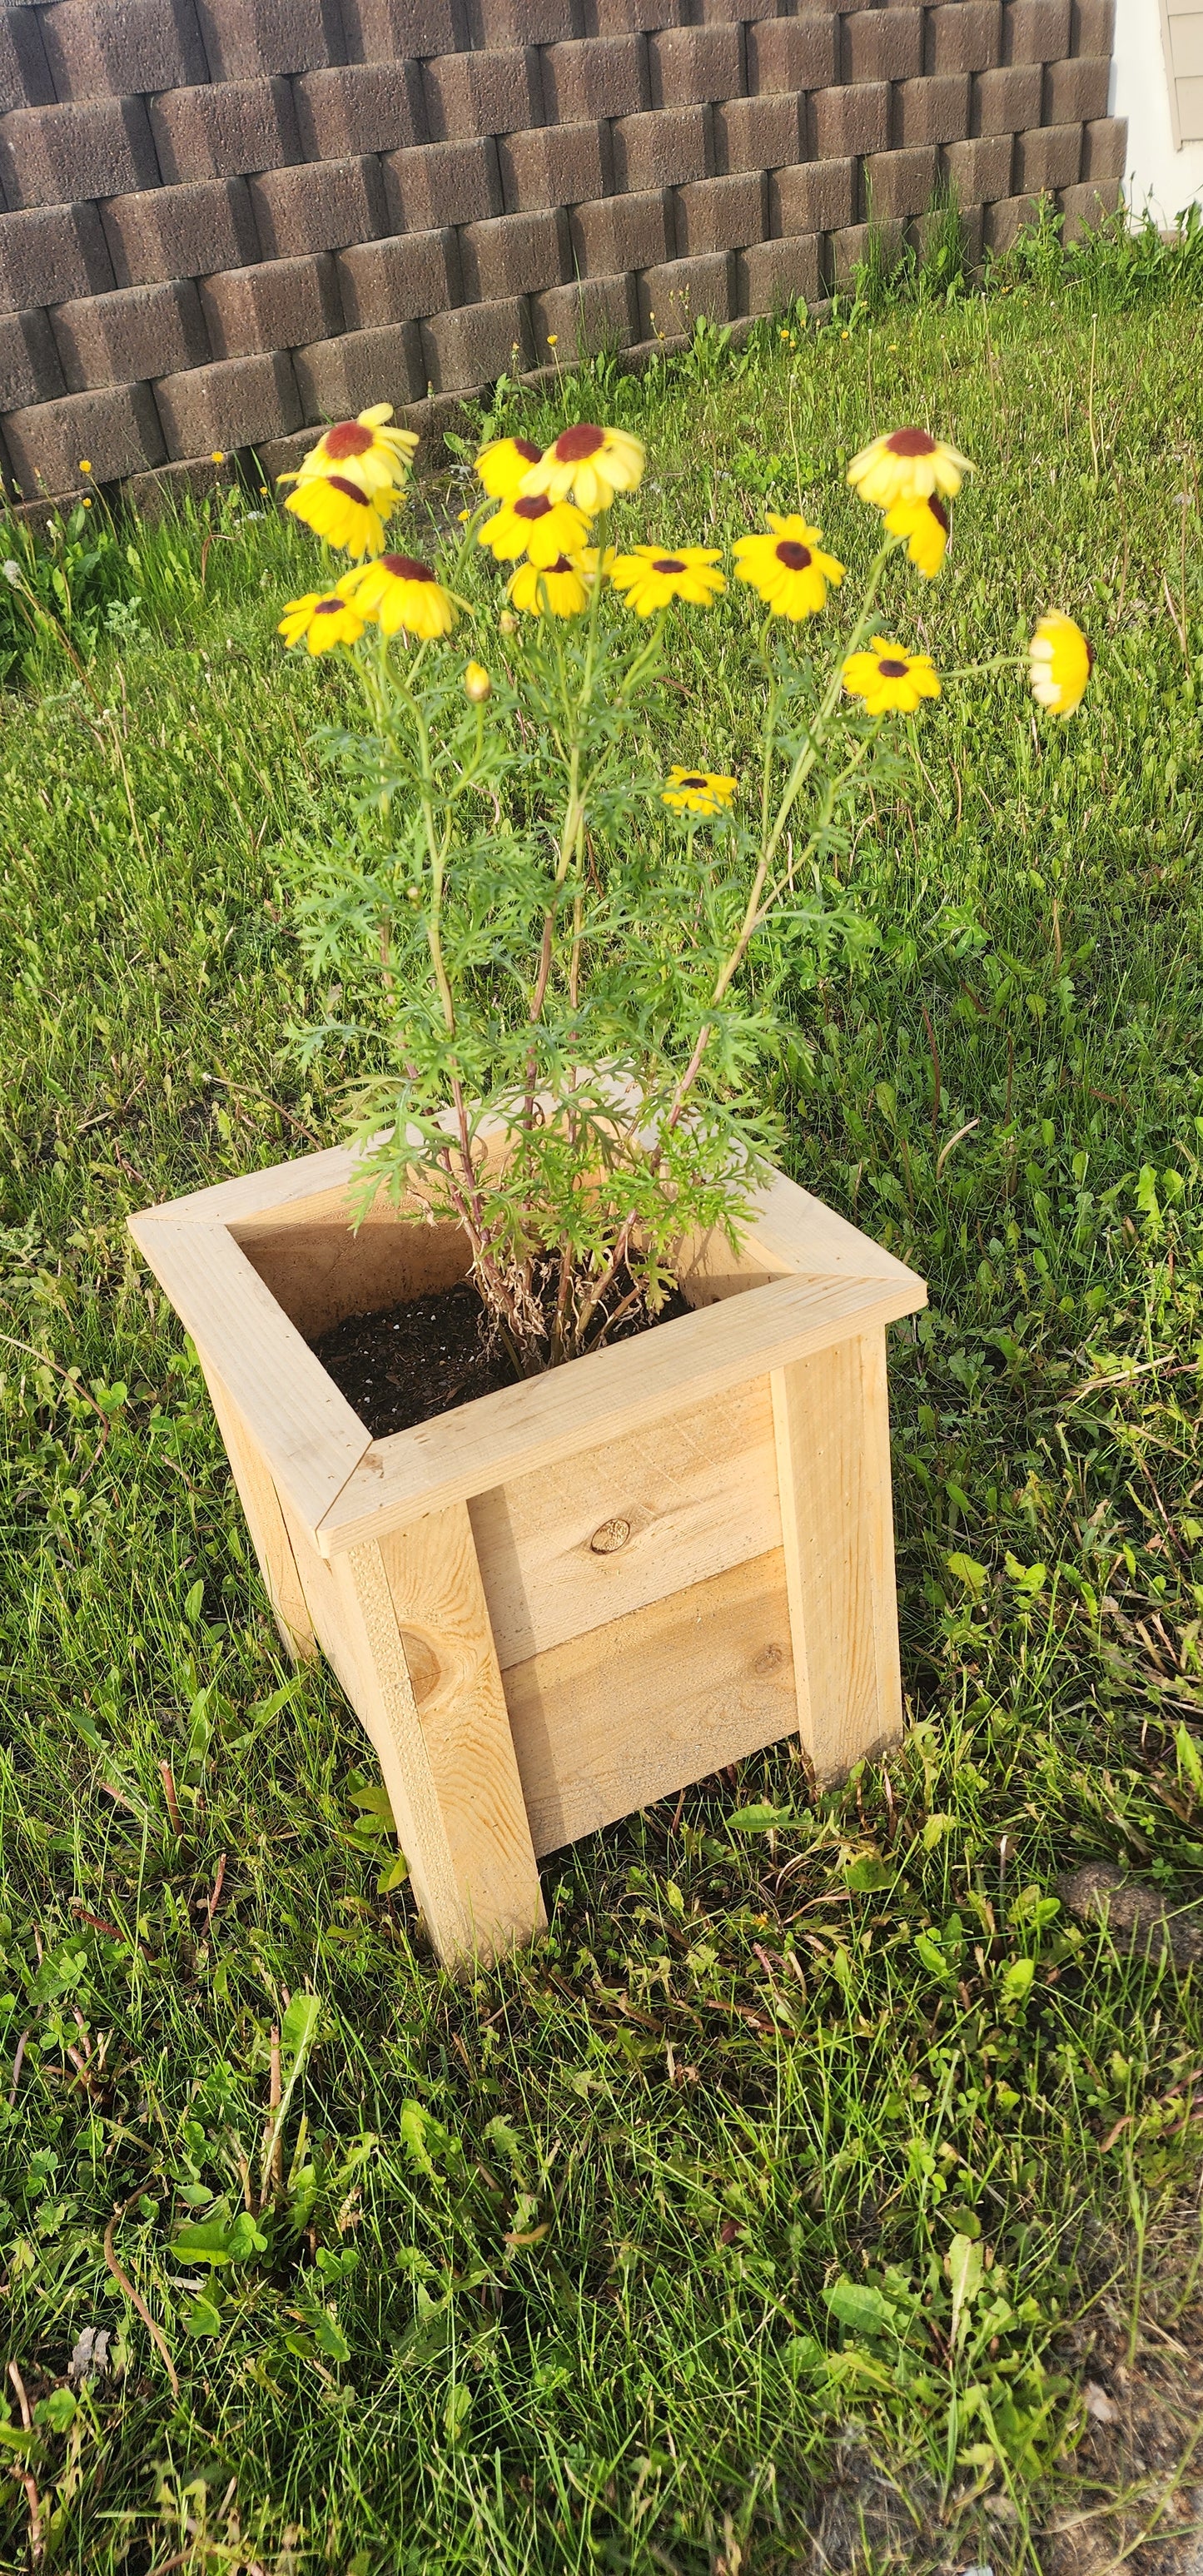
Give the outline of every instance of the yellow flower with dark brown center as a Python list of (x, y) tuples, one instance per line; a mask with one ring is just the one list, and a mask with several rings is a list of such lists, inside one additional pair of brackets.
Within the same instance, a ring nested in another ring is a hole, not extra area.
[(278, 481), (303, 480), (335, 470), (348, 471), (367, 493), (383, 492), (405, 481), (418, 440), (417, 434), (391, 424), (393, 405), (384, 403), (371, 406), (354, 419), (337, 423), (324, 432), (294, 474), (280, 475)]
[(368, 493), (352, 475), (332, 471), (305, 477), (287, 497), (284, 506), (334, 548), (347, 551), (355, 558), (381, 553), (385, 542), (385, 520), (397, 498), (391, 485)]
[(876, 717), (892, 711), (913, 713), (923, 699), (940, 696), (940, 684), (929, 655), (914, 655), (892, 641), (879, 636), (874, 638), (868, 650), (854, 653), (845, 660), (842, 671), (843, 684), (849, 694), (863, 698), (867, 714)]
[(341, 596), (350, 600), (361, 617), (373, 619), (388, 636), (401, 631), (425, 640), (449, 633), (457, 615), (454, 603), (432, 569), (419, 560), (405, 555), (388, 553), (344, 576), (337, 586)]
[(560, 553), (578, 554), (590, 531), (586, 514), (567, 501), (552, 501), (547, 495), (519, 495), (503, 505), (479, 530), (478, 542), (492, 551), (497, 561), (517, 560), (525, 551), (533, 564), (545, 569)]
[(712, 817), (729, 809), (739, 784), (735, 777), (702, 772), (675, 765), (670, 770), (667, 784), (662, 793), (662, 802), (674, 811), (695, 813), (705, 817)]
[(645, 617), (679, 599), (693, 605), (708, 606), (726, 587), (725, 575), (717, 569), (720, 550), (686, 547), (673, 550), (657, 545), (642, 545), (615, 557), (608, 570), (611, 582), (637, 614)]
[(562, 432), (523, 479), (521, 490), (528, 494), (545, 493), (554, 500), (572, 499), (590, 517), (609, 507), (616, 493), (634, 491), (642, 478), (646, 455), (641, 441), (626, 431), (582, 422)]
[(1066, 719), (1080, 706), (1090, 677), (1094, 655), (1088, 639), (1072, 619), (1060, 612), (1049, 612), (1038, 622), (1029, 645), (1029, 683), (1039, 704), (1059, 718)]
[(365, 623), (354, 607), (335, 591), (328, 593), (310, 593), (288, 605), (277, 629), (290, 647), (305, 640), (311, 655), (317, 655), (338, 645), (356, 643), (362, 635)]
[(519, 566), (507, 585), (507, 594), (514, 607), (535, 616), (547, 613), (566, 619), (582, 612), (589, 598), (590, 578), (581, 565), (562, 553), (549, 566), (538, 566), (528, 561)]
[(950, 498), (958, 494), (964, 472), (973, 470), (969, 460), (952, 447), (933, 438), (926, 430), (912, 425), (878, 437), (854, 457), (847, 470), (847, 480), (864, 501), (885, 511), (901, 500), (926, 500), (934, 491)]
[(884, 524), (887, 532), (907, 540), (907, 557), (930, 580), (942, 565), (950, 531), (949, 513), (940, 499), (934, 492), (924, 499), (905, 499), (897, 502), (885, 513)]
[(821, 550), (821, 531), (794, 514), (785, 518), (768, 511), (770, 533), (745, 536), (735, 543), (736, 578), (751, 584), (773, 613), (796, 622), (823, 609), (828, 585), (837, 585), (843, 578), (844, 566)]
[(492, 441), (483, 448), (476, 460), (476, 472), (487, 494), (503, 502), (512, 500), (521, 489), (524, 476), (541, 460), (542, 450), (536, 443), (519, 437), (507, 437)]

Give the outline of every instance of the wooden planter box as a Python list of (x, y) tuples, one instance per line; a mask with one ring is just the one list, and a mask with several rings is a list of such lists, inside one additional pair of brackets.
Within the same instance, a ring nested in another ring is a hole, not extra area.
[(688, 1245), (680, 1279), (693, 1313), (546, 1376), (481, 1398), (422, 1425), (374, 1442), (307, 1344), (342, 1318), (452, 1285), (469, 1267), (457, 1226), (407, 1222), (379, 1201), (356, 1236), (347, 1223), (353, 1156), (339, 1148), (231, 1181), (133, 1217), (132, 1235), (197, 1347), (275, 1616), (294, 1657), (325, 1652), (375, 1747), (418, 1899), (441, 1957), (492, 1956), (544, 1924), (537, 1858), (797, 1730), (820, 1782), (896, 1739), (901, 1723), (884, 1327), (925, 1304), (925, 1284), (886, 1252), (783, 1176), (764, 1191), (739, 1259), (713, 1235)]

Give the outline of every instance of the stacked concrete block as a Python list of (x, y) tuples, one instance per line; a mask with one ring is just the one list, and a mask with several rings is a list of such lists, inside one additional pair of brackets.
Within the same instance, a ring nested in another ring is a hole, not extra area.
[(414, 408), (480, 389), (499, 374), (688, 332), (701, 317), (728, 322), (845, 289), (875, 236), (919, 244), (937, 192), (955, 190), (970, 251), (1003, 249), (1042, 198), (1054, 197), (1071, 235), (1115, 203), (1124, 166), (1124, 127), (1109, 115), (1113, 0), (0, 0), (0, 462), (32, 496), (110, 479), (171, 489), (195, 460), (201, 489), (235, 451), (296, 460), (305, 428), (380, 398)]

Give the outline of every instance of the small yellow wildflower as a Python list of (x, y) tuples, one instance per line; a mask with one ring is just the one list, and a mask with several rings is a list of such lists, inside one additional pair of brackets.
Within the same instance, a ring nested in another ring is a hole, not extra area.
[(700, 772), (675, 765), (670, 769), (668, 783), (662, 792), (662, 802), (672, 810), (712, 817), (729, 809), (739, 784), (735, 777)]
[(923, 698), (938, 698), (941, 688), (929, 655), (914, 655), (887, 639), (877, 636), (868, 650), (855, 653), (845, 660), (842, 671), (843, 685), (849, 694), (863, 698), (867, 714), (876, 717), (892, 711), (913, 713)]
[(543, 568), (528, 561), (520, 565), (509, 581), (507, 593), (515, 608), (536, 616), (547, 612), (564, 619), (582, 613), (589, 599), (589, 580), (579, 565), (564, 553), (551, 564)]
[(314, 592), (288, 604), (277, 629), (289, 647), (306, 640), (310, 654), (315, 656), (340, 644), (357, 642), (363, 633), (364, 619), (336, 592), (323, 594)]
[(542, 450), (533, 442), (522, 438), (508, 437), (489, 442), (476, 458), (476, 473), (489, 496), (504, 502), (512, 500), (522, 487), (524, 477), (541, 458)]
[(211, 453), (211, 462), (215, 465), (222, 465), (226, 460), (226, 452), (219, 449), (214, 449)]
[(586, 423), (574, 425), (560, 434), (523, 479), (522, 490), (526, 494), (545, 493), (554, 500), (571, 498), (589, 517), (610, 506), (616, 493), (634, 491), (642, 478), (646, 455), (641, 441), (626, 431)]
[(463, 684), (465, 692), (471, 702), (478, 705), (485, 703), (492, 695), (492, 682), (487, 669), (477, 661), (471, 660), (465, 668)]
[(1072, 619), (1060, 612), (1049, 612), (1039, 620), (1029, 644), (1029, 682), (1039, 705), (1063, 720), (1070, 717), (1082, 702), (1093, 665), (1093, 651), (1088, 639)]
[(641, 545), (616, 557), (610, 568), (610, 580), (636, 614), (646, 617), (678, 598), (692, 605), (707, 606), (727, 587), (724, 574), (717, 569), (720, 550), (686, 547), (672, 551), (657, 545)]
[(734, 546), (737, 579), (750, 583), (773, 612), (796, 622), (823, 609), (828, 585), (837, 585), (843, 578), (844, 566), (821, 550), (821, 532), (796, 514), (786, 517), (767, 511), (771, 534), (753, 534), (739, 539)]
[(92, 461), (86, 458), (79, 460), (79, 471), (84, 474), (90, 475), (93, 471)]
[(854, 457), (847, 470), (847, 481), (867, 503), (886, 511), (897, 501), (926, 499), (935, 491), (949, 498), (957, 496), (964, 472), (973, 470), (968, 459), (918, 426), (910, 426), (878, 437)]
[(527, 552), (532, 563), (544, 568), (562, 553), (576, 555), (589, 534), (589, 523), (585, 513), (566, 501), (553, 502), (546, 494), (520, 494), (502, 506), (480, 529), (477, 542), (491, 551), (498, 562), (515, 560)]
[(887, 532), (907, 539), (907, 557), (929, 579), (933, 578), (943, 561), (950, 531), (950, 519), (944, 503), (933, 493), (923, 499), (905, 499), (897, 501), (885, 514), (884, 523)]
[(432, 569), (414, 557), (388, 553), (345, 574), (337, 586), (340, 596), (352, 602), (361, 618), (373, 618), (388, 636), (403, 630), (412, 636), (428, 639), (449, 633), (456, 618), (455, 605)]

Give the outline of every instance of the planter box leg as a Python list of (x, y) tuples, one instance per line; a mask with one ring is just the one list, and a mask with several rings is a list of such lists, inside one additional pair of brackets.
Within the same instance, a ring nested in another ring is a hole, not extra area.
[(318, 1645), (291, 1543), (274, 1486), (261, 1454), (246, 1429), (236, 1405), (210, 1362), (201, 1354), (202, 1367), (262, 1576), (284, 1646), (294, 1661), (311, 1661), (318, 1655)]
[(458, 1503), (378, 1542), (359, 1545), (330, 1563), (349, 1664), (360, 1680), (355, 1702), (380, 1758), (403, 1850), (437, 1950), (446, 1962), (487, 1960), (531, 1938), (546, 1921), (506, 1705), (467, 1509)]
[(821, 1784), (845, 1776), (854, 1763), (899, 1738), (902, 1722), (890, 1467), (885, 1334), (883, 1329), (848, 1339), (771, 1374), (783, 1537), (802, 1743)]

